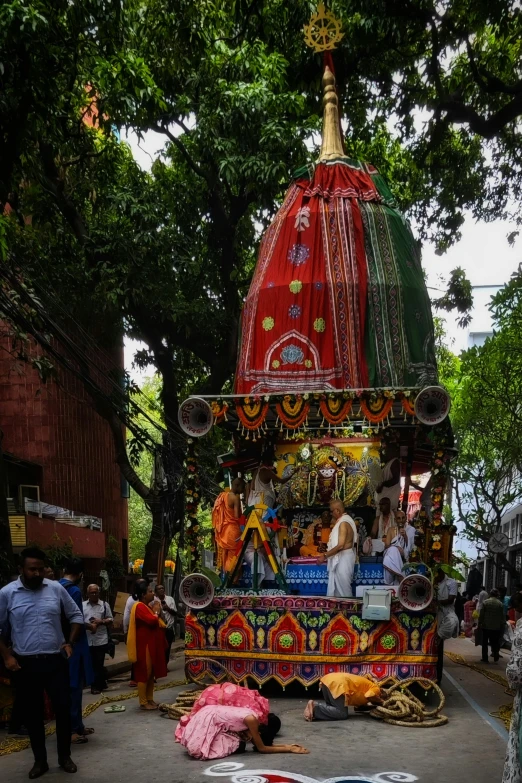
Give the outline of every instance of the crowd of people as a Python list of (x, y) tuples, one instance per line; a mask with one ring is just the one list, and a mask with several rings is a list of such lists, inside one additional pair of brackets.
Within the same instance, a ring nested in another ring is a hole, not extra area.
[[(59, 765), (66, 772), (75, 773), (77, 768), (71, 757), (71, 746), (86, 744), (95, 729), (85, 726), (82, 718), (84, 689), (90, 686), (91, 694), (100, 694), (108, 688), (105, 670), (105, 657), (114, 654), (115, 646), (111, 634), (114, 619), (109, 603), (100, 599), (100, 587), (94, 583), (87, 586), (85, 600), (82, 594), (83, 565), (79, 557), (65, 560), (62, 578), (57, 582), (53, 569), (47, 565), (45, 553), (36, 547), (28, 547), (20, 553), (19, 577), (0, 590), (0, 658), (5, 676), (2, 680), (2, 706), (10, 711), (9, 735), (28, 735), (34, 757), (34, 763), (29, 773), (29, 779), (37, 779), (49, 770), (45, 738), (45, 722), (52, 718), (56, 720), (56, 737)], [(140, 710), (156, 710), (158, 706), (153, 698), (154, 680), (165, 676), (175, 633), (177, 610), (174, 599), (166, 594), (163, 584), (153, 588), (145, 580), (138, 580), (125, 612), (128, 654), (133, 666), (133, 686), (137, 685)]]

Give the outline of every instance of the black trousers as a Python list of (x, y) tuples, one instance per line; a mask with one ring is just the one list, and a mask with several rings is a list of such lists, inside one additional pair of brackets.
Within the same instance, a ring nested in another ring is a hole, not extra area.
[(92, 684), (91, 689), (101, 691), (107, 689), (107, 683), (105, 675), (105, 668), (104, 666), (105, 656), (107, 649), (107, 645), (101, 645), (97, 646), (90, 646), (90, 652), (94, 675), (94, 678)]
[(488, 653), (488, 645), (490, 645), (493, 657), (496, 662), (499, 658), (500, 650), (503, 634), (503, 630), (490, 630), (482, 628), (482, 660), (487, 661), (489, 656)]
[(55, 715), (58, 759), (62, 760), (70, 757), (71, 739), (70, 691), (69, 678), (69, 664), (61, 654), (42, 657), (30, 657), (16, 656), (22, 669), (12, 674), (17, 696), (20, 701), (23, 722), (28, 731), (32, 750), (36, 762), (43, 762), (47, 760), (44, 721), (44, 691), (46, 691), (52, 704)]
[(175, 632), (174, 628), (166, 628), (165, 633), (167, 643), (166, 654), (166, 658), (167, 666), (170, 659), (172, 645), (175, 638)]

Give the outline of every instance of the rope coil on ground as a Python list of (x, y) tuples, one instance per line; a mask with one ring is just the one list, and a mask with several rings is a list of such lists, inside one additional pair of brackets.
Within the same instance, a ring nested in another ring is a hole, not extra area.
[(159, 706), (159, 710), (167, 715), (163, 716), (173, 720), (179, 720), (182, 716), (190, 714), (195, 703), (203, 691), (202, 687), (195, 690), (188, 690), (181, 693), (177, 696), (176, 702), (172, 704), (162, 703)]
[[(421, 678), (410, 678), (390, 687), (386, 692), (383, 704), (370, 712), (371, 716), (380, 719), (389, 724), (409, 727), (424, 728), (430, 728), (448, 724), (448, 717), (440, 714), (445, 702), (444, 694), (438, 685), (432, 681)], [(417, 684), (426, 690), (432, 690), (436, 692), (439, 698), (439, 705), (433, 709), (427, 709), (421, 701), (411, 693), (410, 686)]]

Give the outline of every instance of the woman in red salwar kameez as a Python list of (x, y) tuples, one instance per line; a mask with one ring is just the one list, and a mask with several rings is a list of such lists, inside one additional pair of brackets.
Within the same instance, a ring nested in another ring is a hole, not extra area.
[(130, 619), (127, 644), (129, 659), (133, 664), (134, 677), (138, 687), (140, 710), (154, 710), (158, 708), (158, 704), (153, 700), (154, 680), (168, 675), (165, 657), (166, 641), (164, 630), (165, 625), (159, 616), (160, 609), (153, 611), (150, 606), (154, 600), (154, 593), (151, 586), (143, 584), (137, 584), (136, 589), (138, 600), (133, 606)]

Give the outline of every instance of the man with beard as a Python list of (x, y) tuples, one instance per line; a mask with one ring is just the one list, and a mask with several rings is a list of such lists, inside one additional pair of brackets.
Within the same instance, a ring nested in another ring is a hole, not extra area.
[[(67, 592), (58, 582), (45, 579), (45, 554), (37, 548), (24, 549), (20, 556), (19, 578), (0, 590), (0, 652), (11, 675), (22, 705), (24, 724), (28, 730), (35, 761), (29, 775), (30, 779), (38, 778), (48, 771), (44, 723), (44, 690), (49, 695), (56, 717), (56, 729), (59, 764), (65, 772), (73, 773), (78, 770), (70, 758), (71, 730), (69, 676), (68, 660), (72, 654), (74, 644), (83, 626), (83, 615)], [(69, 638), (65, 640), (62, 629), (62, 613), (70, 624)], [(8, 636), (11, 640), (12, 650), (6, 643)]]

